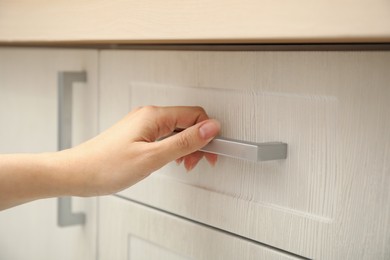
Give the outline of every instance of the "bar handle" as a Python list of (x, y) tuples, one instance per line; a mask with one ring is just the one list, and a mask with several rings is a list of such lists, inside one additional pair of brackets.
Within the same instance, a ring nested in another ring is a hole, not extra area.
[(272, 142), (260, 143), (248, 142), (220, 137), (215, 138), (208, 144), (200, 150), (205, 152), (246, 160), (258, 162), (257, 161), (281, 160), (287, 158), (287, 152), (288, 144), (281, 142)]
[[(58, 150), (62, 150), (70, 148), (72, 145), (72, 105), (73, 83), (78, 82), (87, 82), (87, 73), (84, 71), (62, 71), (58, 73)], [(72, 213), (72, 202), (71, 197), (62, 197), (58, 199), (57, 206), (58, 214), (57, 225), (61, 227), (76, 225), (83, 225), (86, 221), (86, 217), (85, 213)]]
[[(258, 143), (238, 140), (221, 137), (215, 137), (212, 141), (199, 150), (201, 151), (220, 155), (245, 160), (258, 162), (259, 161), (283, 160), (287, 158), (287, 153), (288, 147), (287, 143), (279, 142), (270, 142)], [(177, 134), (182, 130), (175, 130), (172, 134), (166, 137), (161, 138), (160, 140), (167, 138), (173, 135)]]

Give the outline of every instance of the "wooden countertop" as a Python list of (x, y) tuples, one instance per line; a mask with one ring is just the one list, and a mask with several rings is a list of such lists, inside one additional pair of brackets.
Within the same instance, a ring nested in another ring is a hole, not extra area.
[(189, 43), (193, 44), (202, 43), (351, 43), (390, 43), (390, 0), (346, 0), (342, 1), (330, 0), (313, 1), (309, 0), (288, 1), (284, 0), (221, 0), (217, 1), (195, 0), (182, 1), (176, 0), (111, 1), (107, 0), (38, 0), (34, 1), (22, 0), (0, 0), (0, 44), (121, 44), (168, 43), (172, 44)]

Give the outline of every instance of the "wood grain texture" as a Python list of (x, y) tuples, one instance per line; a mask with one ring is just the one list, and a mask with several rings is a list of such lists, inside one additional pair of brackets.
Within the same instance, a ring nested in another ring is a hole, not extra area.
[(142, 182), (120, 194), (186, 217), (307, 257), (318, 259), (388, 259), (390, 254), (390, 188), (389, 150), (390, 146), (390, 106), (388, 101), (390, 97), (390, 52), (226, 52), (142, 51), (103, 51), (101, 55), (100, 88), (101, 99), (100, 120), (100, 131), (108, 127), (127, 113), (134, 106), (144, 104), (176, 105), (181, 104), (205, 106), (208, 113), (222, 121), (222, 133), (226, 136), (247, 141), (283, 141), (289, 143), (289, 155), (287, 161), (260, 163), (242, 162), (234, 159), (222, 158), (214, 169), (202, 164), (190, 174), (173, 164), (163, 168)]
[[(0, 153), (34, 153), (56, 151), (57, 147), (57, 73), (61, 70), (85, 70), (88, 74), (88, 83), (74, 86), (74, 100), (73, 145), (88, 139), (97, 133), (97, 100), (98, 58), (97, 51), (24, 49), (0, 48)], [(22, 260), (27, 259), (39, 260), (64, 259), (91, 260), (96, 258), (96, 236), (97, 232), (96, 199), (92, 198), (73, 198), (73, 211), (86, 213), (87, 221), (85, 225), (63, 228), (57, 227), (57, 199), (53, 198), (32, 202), (0, 212), (0, 259)]]
[(0, 0), (0, 42), (22, 42), (102, 43), (262, 43), (271, 42), (275, 43), (298, 42), (390, 42), (390, 2), (385, 0), (333, 1), (322, 0), (314, 2), (309, 0), (289, 1), (250, 0), (240, 1), (235, 0), (221, 1), (196, 0), (186, 1), (175, 0), (161, 1), (131, 1), (127, 0), (115, 1), (100, 0), (66, 1), (54, 1)]
[[(133, 108), (150, 104), (161, 106), (180, 105), (186, 105), (201, 106), (209, 112), (210, 116), (223, 122), (222, 136), (245, 141), (258, 142), (271, 142), (276, 141), (287, 142), (290, 147), (288, 159), (274, 162), (258, 163), (252, 163), (221, 157), (218, 166), (212, 171), (224, 173), (223, 179), (219, 174), (210, 175), (206, 178), (201, 178), (201, 173), (211, 171), (206, 163), (201, 165), (190, 176), (182, 175), (184, 169), (177, 167), (173, 164), (161, 170), (161, 174), (186, 184), (233, 197), (239, 196), (244, 200), (249, 200), (291, 214), (305, 215), (319, 221), (331, 222), (332, 218), (332, 205), (328, 202), (333, 200), (334, 187), (326, 185), (335, 178), (336, 172), (334, 168), (336, 158), (334, 143), (337, 100), (333, 97), (276, 93), (269, 92), (241, 91), (212, 88), (182, 87), (174, 87), (163, 85), (156, 85), (145, 83), (131, 83), (130, 102)], [(298, 158), (307, 158), (308, 162), (303, 165)], [(328, 200), (323, 200), (322, 194), (328, 194)], [(323, 119), (319, 127), (318, 118)], [(281, 193), (280, 189), (288, 192)], [(244, 174), (237, 175), (237, 171)], [(300, 136), (305, 138), (296, 138)]]
[[(249, 241), (225, 234), (216, 230), (187, 221), (177, 217), (173, 216), (115, 197), (104, 197), (99, 199), (100, 211), (99, 226), (100, 230), (99, 243), (99, 259), (129, 259), (133, 260), (148, 259), (268, 259), (272, 260), (297, 259), (301, 258), (295, 257)], [(159, 253), (157, 257), (153, 257), (156, 251)]]

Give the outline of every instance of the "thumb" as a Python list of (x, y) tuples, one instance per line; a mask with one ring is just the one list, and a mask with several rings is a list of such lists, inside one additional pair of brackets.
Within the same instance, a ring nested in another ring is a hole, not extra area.
[(220, 124), (217, 120), (209, 119), (201, 122), (184, 130), (177, 134), (155, 143), (158, 147), (156, 156), (160, 159), (159, 161), (164, 164), (194, 152), (205, 146), (207, 144), (217, 135), (220, 129)]

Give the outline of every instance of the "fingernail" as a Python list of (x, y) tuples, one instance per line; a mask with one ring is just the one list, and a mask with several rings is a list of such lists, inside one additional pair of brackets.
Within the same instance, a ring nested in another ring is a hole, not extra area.
[(179, 166), (182, 162), (183, 160), (183, 158), (180, 158), (175, 160), (177, 165)]
[(212, 160), (208, 160), (209, 164), (213, 167), (215, 167), (216, 163), (217, 163), (218, 157), (213, 158)]
[(192, 171), (194, 169), (198, 162), (197, 162), (192, 158), (187, 158), (187, 160), (185, 160), (184, 164), (187, 171), (188, 172)]
[(214, 120), (210, 120), (200, 126), (199, 131), (200, 137), (207, 140), (217, 135), (220, 129), (220, 124), (218, 121)]
[(185, 167), (188, 174), (193, 168), (193, 166), (191, 165), (189, 165)]

